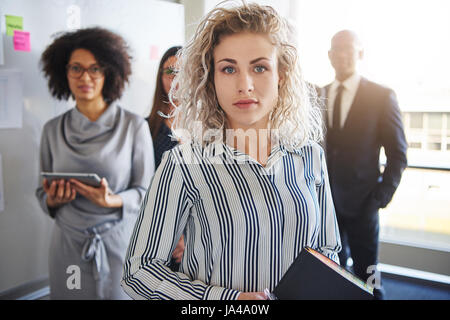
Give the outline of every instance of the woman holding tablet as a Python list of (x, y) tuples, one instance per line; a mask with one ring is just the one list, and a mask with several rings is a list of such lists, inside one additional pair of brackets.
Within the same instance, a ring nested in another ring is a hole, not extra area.
[(45, 123), (41, 139), (40, 168), (42, 172), (96, 173), (101, 179), (100, 187), (93, 187), (75, 179), (52, 181), (45, 179), (35, 193), (43, 210), (56, 220), (51, 240), (49, 261), (50, 297), (56, 299), (123, 299), (128, 298), (119, 285), (127, 246), (145, 191), (149, 184), (154, 170), (153, 149), (148, 126), (144, 118), (125, 110), (115, 102), (120, 98), (131, 73), (130, 57), (126, 43), (120, 36), (101, 28), (90, 28), (65, 33), (57, 37), (41, 56), (41, 63), (51, 94), (58, 99), (74, 98), (76, 107)]
[[(183, 48), (179, 57), (179, 73), (175, 76), (173, 97), (179, 104), (175, 112), (174, 131), (185, 142), (166, 153), (156, 172), (145, 199), (128, 250), (122, 285), (130, 296), (137, 299), (265, 299), (264, 289), (272, 291), (302, 249), (308, 245), (336, 261), (340, 242), (323, 150), (317, 143), (322, 137), (320, 111), (311, 103), (314, 90), (309, 90), (302, 79), (296, 50), (288, 41), (288, 29), (285, 21), (272, 8), (253, 4), (244, 5), (230, 8), (215, 8), (202, 20), (193, 39)], [(185, 249), (179, 272), (173, 272), (167, 267), (180, 235), (184, 233)]]

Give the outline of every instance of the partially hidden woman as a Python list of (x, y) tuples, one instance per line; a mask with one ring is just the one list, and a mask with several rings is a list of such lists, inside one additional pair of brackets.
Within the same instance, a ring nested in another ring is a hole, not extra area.
[(53, 97), (62, 100), (74, 98), (75, 106), (63, 114), (48, 121), (43, 128), (40, 149), (40, 170), (47, 172), (95, 173), (102, 178), (100, 187), (92, 187), (74, 179), (53, 181), (44, 180), (35, 193), (42, 208), (55, 222), (51, 239), (49, 261), (50, 299), (128, 299), (120, 285), (120, 280), (127, 246), (144, 196), (154, 172), (153, 148), (147, 123), (144, 118), (124, 109), (116, 102), (121, 96), (131, 73), (129, 49), (122, 37), (108, 30), (96, 27), (77, 30), (60, 35), (46, 48), (41, 58), (42, 69), (48, 81), (49, 90)]
[[(173, 118), (172, 115), (173, 114), (175, 101), (170, 101), (169, 94), (173, 80), (176, 74), (177, 53), (181, 48), (181, 46), (173, 46), (166, 51), (161, 58), (158, 70), (152, 108), (149, 116), (146, 120), (148, 121), (153, 142), (155, 162), (155, 169), (159, 166), (164, 153), (176, 146), (178, 142), (173, 135), (171, 130)], [(177, 272), (184, 250), (184, 240), (182, 236), (175, 249), (170, 264), (171, 269)]]
[(169, 101), (169, 92), (174, 78), (177, 72), (175, 67), (177, 62), (176, 54), (181, 48), (181, 46), (175, 46), (168, 49), (161, 58), (158, 70), (155, 90), (152, 107), (149, 117), (146, 120), (148, 121), (153, 141), (155, 160), (155, 168), (157, 168), (161, 161), (163, 153), (171, 149), (179, 143), (170, 136), (172, 135), (171, 128), (173, 119), (171, 115), (174, 110), (173, 102)]
[[(313, 91), (308, 89), (303, 80), (295, 47), (289, 45), (287, 23), (271, 7), (254, 4), (244, 4), (228, 8), (216, 7), (201, 21), (194, 37), (182, 50), (179, 59), (179, 71), (172, 86), (174, 98), (178, 103), (175, 113), (174, 133), (182, 136), (182, 143), (165, 154), (145, 198), (128, 250), (122, 284), (127, 293), (135, 299), (266, 299), (265, 289), (272, 291), (302, 249), (308, 246), (337, 261), (340, 241), (328, 179), (324, 152), (317, 142), (322, 138), (320, 110), (311, 104)], [(179, 272), (172, 272), (168, 266), (173, 251), (181, 234), (184, 234), (185, 248)]]

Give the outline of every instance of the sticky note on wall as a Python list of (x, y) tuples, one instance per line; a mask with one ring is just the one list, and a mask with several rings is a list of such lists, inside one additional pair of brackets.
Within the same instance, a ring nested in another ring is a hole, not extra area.
[(30, 39), (30, 32), (15, 30), (14, 31), (13, 42), (14, 46), (14, 50), (19, 51), (25, 51), (29, 52), (31, 50)]
[(4, 63), (4, 57), (3, 40), (3, 27), (1, 23), (0, 24), (0, 65), (3, 65)]
[(150, 48), (150, 60), (158, 60), (159, 58), (159, 50), (158, 46), (154, 45), (151, 45)]
[(23, 17), (18, 16), (6, 15), (5, 14), (6, 28), (6, 34), (9, 36), (14, 36), (14, 30), (23, 30)]

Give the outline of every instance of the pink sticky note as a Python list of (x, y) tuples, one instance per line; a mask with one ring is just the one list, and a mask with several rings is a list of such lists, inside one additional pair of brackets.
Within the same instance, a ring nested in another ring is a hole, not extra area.
[(30, 32), (15, 30), (14, 31), (13, 40), (14, 46), (14, 50), (19, 51), (27, 51), (27, 52), (31, 51), (30, 38)]
[(150, 48), (150, 59), (153, 60), (158, 60), (159, 58), (159, 51), (158, 46), (154, 45), (151, 45)]

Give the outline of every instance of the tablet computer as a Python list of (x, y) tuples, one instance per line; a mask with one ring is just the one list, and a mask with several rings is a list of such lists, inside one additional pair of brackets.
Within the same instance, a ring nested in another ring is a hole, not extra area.
[(96, 187), (100, 187), (101, 183), (101, 179), (100, 178), (97, 174), (93, 173), (69, 173), (47, 172), (41, 172), (42, 177), (47, 179), (50, 183), (54, 180), (58, 180), (62, 179), (67, 180), (71, 179), (75, 179), (85, 184)]

